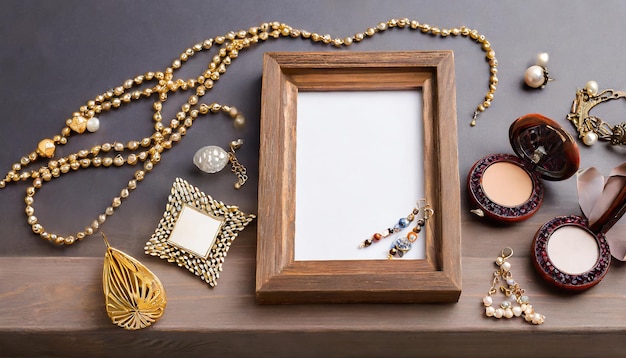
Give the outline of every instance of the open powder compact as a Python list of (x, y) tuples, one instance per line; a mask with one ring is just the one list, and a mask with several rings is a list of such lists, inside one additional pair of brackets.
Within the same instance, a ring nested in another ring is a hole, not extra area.
[(527, 114), (514, 121), (509, 130), (510, 143), (516, 154), (495, 154), (484, 157), (474, 164), (468, 175), (468, 190), (474, 214), (501, 222), (517, 222), (527, 219), (538, 210), (542, 202), (544, 193), (540, 178), (554, 181), (568, 179), (579, 169), (579, 154), (577, 145), (571, 136), (554, 121), (540, 114)]
[[(606, 234), (623, 215), (626, 210), (626, 184), (623, 178), (610, 178), (605, 181), (603, 176), (597, 175), (598, 181), (590, 180), (586, 181), (580, 178), (587, 175), (587, 179), (596, 175), (588, 169), (578, 174), (578, 181), (579, 201), (584, 217), (574, 215), (557, 217), (544, 224), (536, 233), (532, 245), (532, 257), (534, 265), (544, 279), (557, 287), (571, 291), (581, 291), (592, 287), (599, 283), (608, 271), (611, 260), (610, 246), (607, 240)], [(597, 184), (605, 186), (602, 191), (595, 190), (591, 187)]]
[(602, 231), (597, 232), (588, 226), (587, 222), (584, 218), (572, 215), (557, 217), (546, 223), (537, 231), (532, 244), (532, 256), (534, 265), (544, 279), (556, 286), (563, 289), (573, 291), (582, 291), (598, 284), (606, 274), (610, 265), (611, 257), (609, 246)]

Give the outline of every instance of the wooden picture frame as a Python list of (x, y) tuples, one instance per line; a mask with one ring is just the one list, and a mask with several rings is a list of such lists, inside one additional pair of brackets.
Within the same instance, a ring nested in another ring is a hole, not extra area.
[[(257, 302), (263, 304), (295, 303), (384, 302), (388, 303), (457, 302), (461, 292), (461, 257), (460, 192), (458, 162), (454, 64), (453, 51), (412, 51), (414, 52), (322, 53), (266, 53), (264, 57), (260, 140), (258, 229), (256, 291)], [(424, 152), (424, 192), (436, 213), (431, 219), (433, 229), (426, 232), (426, 258), (422, 260), (364, 260), (294, 261), (295, 217), (297, 101), (299, 91), (334, 91), (403, 90), (421, 89), (423, 100)]]

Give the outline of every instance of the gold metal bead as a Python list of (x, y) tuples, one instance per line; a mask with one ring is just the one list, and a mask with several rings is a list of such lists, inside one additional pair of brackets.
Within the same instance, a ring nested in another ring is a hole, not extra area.
[(43, 231), (43, 226), (39, 224), (33, 224), (31, 228), (34, 233), (37, 234), (41, 234)]
[(81, 134), (85, 132), (87, 125), (87, 119), (81, 116), (76, 116), (71, 119), (69, 124), (68, 125), (69, 129), (70, 128), (77, 133)]
[(49, 139), (42, 139), (44, 140), (40, 141), (37, 147), (37, 154), (43, 157), (50, 158), (54, 157), (55, 150), (56, 148), (53, 140)]
[(245, 117), (242, 115), (240, 114), (236, 116), (233, 125), (234, 123), (235, 128), (242, 128), (245, 124)]

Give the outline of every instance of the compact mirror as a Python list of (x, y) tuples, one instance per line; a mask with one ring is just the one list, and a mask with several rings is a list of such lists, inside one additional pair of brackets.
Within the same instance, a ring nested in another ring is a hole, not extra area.
[(572, 291), (581, 291), (594, 286), (600, 282), (607, 272), (610, 264), (611, 257), (608, 244), (603, 233), (595, 233), (588, 228), (586, 220), (578, 216), (563, 216), (557, 217), (546, 223), (537, 231), (532, 245), (534, 264), (544, 279), (560, 288)]
[(569, 178), (577, 171), (579, 164), (579, 155), (577, 146), (572, 137), (555, 122), (548, 118), (539, 114), (528, 114), (515, 120), (509, 130), (509, 140), (516, 154), (493, 154), (482, 158), (474, 164), (468, 175), (468, 191), (474, 214), (501, 222), (516, 222), (527, 219), (537, 211), (542, 203), (544, 192), (540, 179), (555, 180), (563, 180)]

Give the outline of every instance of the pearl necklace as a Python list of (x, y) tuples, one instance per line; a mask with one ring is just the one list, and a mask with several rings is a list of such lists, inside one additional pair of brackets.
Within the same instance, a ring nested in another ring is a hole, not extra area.
[[(294, 28), (278, 22), (269, 22), (246, 30), (232, 31), (196, 44), (182, 52), (164, 71), (148, 72), (125, 81), (119, 86), (98, 95), (74, 112), (57, 135), (40, 141), (36, 149), (12, 165), (11, 169), (0, 182), (0, 189), (10, 183), (33, 179), (32, 186), (27, 188), (25, 200), (27, 221), (33, 232), (43, 239), (58, 245), (70, 245), (94, 233), (114, 212), (161, 159), (161, 153), (168, 150), (184, 136), (195, 120), (201, 115), (223, 112), (231, 117), (236, 127), (245, 125), (245, 119), (235, 107), (214, 103), (201, 103), (200, 98), (210, 91), (239, 53), (253, 45), (267, 40), (287, 37), (308, 39), (313, 42), (341, 47), (362, 41), (391, 28), (410, 29), (425, 34), (444, 37), (461, 35), (475, 41), (485, 53), (490, 69), (489, 88), (482, 103), (476, 107), (471, 124), (475, 126), (477, 116), (491, 105), (498, 83), (495, 53), (487, 39), (477, 31), (466, 27), (443, 29), (403, 18), (380, 23), (376, 26), (342, 39)], [(63, 236), (51, 233), (42, 226), (35, 215), (34, 196), (44, 183), (69, 172), (91, 167), (104, 167), (129, 165), (134, 166), (143, 162), (143, 167), (135, 172), (133, 177), (108, 206), (92, 223), (74, 235)], [(58, 159), (53, 159), (56, 146), (67, 144), (71, 135), (96, 131), (100, 127), (97, 115), (143, 98), (151, 98), (157, 97), (153, 105), (154, 132), (151, 136), (125, 143), (117, 142), (99, 144)], [(195, 54), (212, 49), (215, 44), (221, 46), (204, 72), (196, 78), (187, 79), (175, 78), (174, 74)], [(164, 124), (161, 111), (169, 93), (195, 90), (168, 124)], [(25, 169), (41, 158), (48, 159), (47, 164), (32, 170)]]

